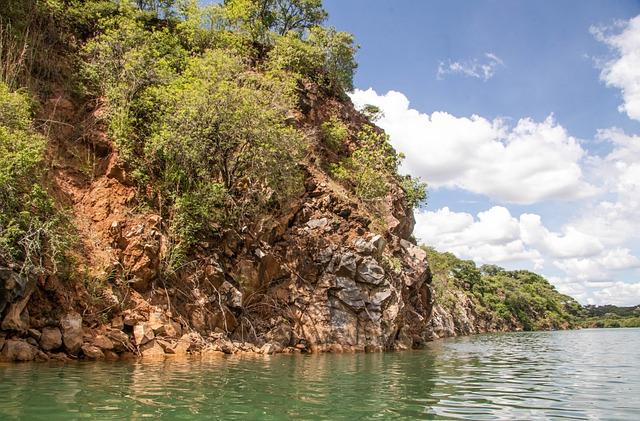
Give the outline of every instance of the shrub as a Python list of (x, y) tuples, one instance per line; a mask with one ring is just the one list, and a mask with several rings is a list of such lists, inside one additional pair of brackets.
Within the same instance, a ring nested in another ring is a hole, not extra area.
[(409, 175), (400, 176), (400, 185), (405, 194), (405, 199), (408, 207), (413, 208), (417, 208), (426, 202), (427, 198), (427, 184), (423, 182), (418, 178), (415, 178)]
[(338, 164), (334, 164), (331, 168), (332, 175), (342, 181), (350, 183), (354, 186), (356, 194), (362, 199), (368, 201), (380, 199), (386, 196), (389, 190), (390, 177), (395, 177), (401, 157), (395, 151), (389, 143), (388, 136), (382, 132), (377, 131), (371, 126), (366, 126), (358, 133), (359, 148), (348, 158)]
[(45, 266), (53, 265), (54, 270), (57, 261), (66, 245), (66, 238), (62, 230), (61, 217), (55, 211), (52, 201), (40, 184), (46, 143), (45, 138), (35, 132), (31, 125), (31, 104), (28, 97), (21, 93), (10, 91), (5, 83), (0, 82), (0, 265), (19, 264), (24, 272), (44, 271)]
[(312, 45), (293, 34), (288, 34), (276, 38), (273, 48), (269, 51), (267, 59), (267, 67), (272, 70), (284, 70), (295, 74), (300, 78), (314, 79), (321, 70), (319, 66), (323, 59), (322, 52)]
[(108, 109), (109, 134), (118, 146), (126, 159), (131, 159), (139, 147), (140, 140), (145, 132), (137, 129), (143, 128), (149, 117), (141, 114), (135, 103), (142, 98), (149, 87), (166, 84), (175, 78), (177, 73), (185, 64), (187, 53), (181, 46), (177, 37), (166, 29), (160, 30), (147, 30), (142, 21), (138, 20), (135, 13), (125, 7), (118, 16), (106, 18), (100, 23), (101, 33), (85, 45), (84, 52), (85, 61), (84, 74), (90, 88), (98, 95), (103, 94), (106, 98)]
[(251, 72), (241, 58), (216, 50), (207, 52), (202, 58), (192, 59), (184, 75), (165, 88), (161, 116), (146, 149), (147, 162), (152, 170), (163, 197), (169, 201), (180, 240), (188, 246), (199, 238), (251, 219), (261, 212), (279, 205), (301, 187), (297, 164), (302, 152), (304, 143), (302, 135), (295, 129), (284, 124), (286, 112), (292, 106), (291, 87), (273, 75), (264, 75)]
[(362, 113), (367, 117), (370, 121), (375, 122), (381, 119), (384, 115), (383, 111), (377, 106), (370, 104), (365, 104), (360, 111)]
[(337, 150), (343, 147), (348, 138), (349, 134), (348, 128), (340, 119), (333, 115), (329, 120), (321, 124), (322, 139), (332, 150)]

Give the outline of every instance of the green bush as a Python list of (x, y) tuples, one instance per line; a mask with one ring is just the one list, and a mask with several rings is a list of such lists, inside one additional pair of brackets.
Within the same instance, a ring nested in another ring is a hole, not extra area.
[(292, 88), (287, 82), (271, 75), (253, 73), (242, 59), (223, 51), (208, 51), (202, 58), (192, 59), (183, 75), (162, 89), (162, 111), (145, 151), (146, 162), (152, 172), (161, 195), (172, 210), (175, 230), (186, 247), (201, 238), (245, 221), (250, 221), (257, 215), (280, 204), (301, 188), (301, 179), (297, 164), (303, 153), (304, 139), (297, 130), (284, 124), (286, 113), (292, 106)]
[(62, 228), (60, 215), (56, 213), (52, 201), (40, 183), (42, 175), (46, 139), (34, 131), (31, 121), (31, 102), (25, 94), (10, 91), (5, 83), (0, 82), (0, 265), (19, 264), (24, 272), (44, 271), (46, 267), (54, 269), (66, 246), (67, 240)]
[(323, 60), (322, 65), (324, 80), (319, 83), (339, 94), (353, 90), (353, 79), (357, 64), (355, 60), (355, 55), (359, 47), (355, 45), (353, 35), (346, 32), (340, 32), (333, 28), (326, 28), (317, 26), (311, 29), (308, 41), (311, 45), (322, 53)]
[(332, 116), (329, 120), (321, 124), (322, 139), (330, 148), (336, 151), (341, 149), (343, 147), (349, 136), (349, 130), (345, 123), (335, 116)]
[(185, 65), (187, 53), (180, 44), (177, 36), (166, 29), (148, 29), (132, 10), (124, 7), (117, 16), (104, 19), (100, 25), (100, 34), (85, 45), (84, 50), (85, 65), (83, 70), (87, 83), (93, 94), (105, 96), (108, 110), (109, 135), (116, 143), (125, 159), (132, 159), (141, 148), (140, 144), (145, 133), (144, 127), (150, 118), (136, 102), (143, 100), (148, 88), (170, 83)]
[(417, 208), (426, 202), (427, 198), (427, 184), (423, 182), (418, 178), (413, 177), (409, 175), (400, 176), (400, 185), (404, 192), (407, 206), (411, 208)]
[(365, 126), (358, 134), (359, 147), (350, 157), (337, 164), (332, 165), (331, 170), (333, 176), (339, 180), (352, 184), (358, 197), (366, 201), (378, 200), (386, 196), (389, 190), (390, 179), (396, 176), (401, 156), (397, 154), (390, 144), (388, 137), (385, 133), (376, 130), (371, 126)]

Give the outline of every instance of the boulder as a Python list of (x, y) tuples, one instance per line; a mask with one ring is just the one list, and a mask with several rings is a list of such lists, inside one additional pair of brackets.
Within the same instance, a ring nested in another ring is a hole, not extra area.
[(62, 339), (62, 335), (60, 329), (57, 327), (45, 327), (42, 331), (40, 339), (40, 346), (43, 350), (48, 351), (52, 351), (57, 349), (61, 347), (63, 342)]
[(336, 289), (333, 293), (336, 297), (352, 310), (357, 312), (364, 309), (365, 304), (361, 290), (358, 287), (353, 279), (342, 277), (338, 277), (336, 280)]
[(27, 331), (29, 323), (28, 311), (26, 308), (28, 302), (35, 289), (35, 281), (30, 279), (15, 275), (10, 276), (5, 274), (0, 276), (5, 276), (5, 280), (3, 281), (4, 285), (0, 285), (3, 289), (4, 299), (0, 298), (0, 302), (4, 300), (4, 304), (0, 306), (3, 307), (8, 304), (8, 310), (0, 326), (0, 329), (4, 330)]
[(151, 340), (140, 347), (140, 352), (143, 358), (156, 358), (165, 356), (165, 352), (162, 346), (155, 340)]
[(192, 342), (191, 336), (188, 334), (186, 334), (181, 337), (173, 347), (173, 353), (177, 355), (186, 355), (190, 349)]
[(97, 360), (98, 359), (104, 359), (105, 357), (104, 353), (102, 351), (99, 347), (93, 345), (87, 344), (83, 344), (81, 348), (82, 351), (84, 355), (87, 359)]
[(114, 345), (113, 341), (104, 335), (97, 335), (93, 340), (93, 345), (99, 348), (104, 351), (105, 350), (113, 350), (114, 346)]
[(277, 345), (276, 345), (272, 343), (266, 343), (260, 348), (259, 353), (267, 355), (269, 355), (273, 354), (277, 352)]
[(308, 228), (313, 229), (320, 228), (324, 228), (328, 223), (329, 222), (327, 218), (321, 218), (319, 219), (315, 219), (309, 220), (306, 224)]
[(21, 297), (23, 297), (28, 285), (28, 278), (19, 275), (10, 268), (0, 267), (0, 315), (8, 305), (17, 301)]
[(128, 335), (120, 330), (111, 330), (107, 332), (107, 337), (112, 340), (114, 347), (114, 351), (121, 352), (132, 351), (134, 348), (131, 343)]
[(140, 323), (136, 325), (135, 324), (133, 334), (136, 345), (140, 346), (145, 344), (149, 342), (155, 338), (153, 330), (148, 323)]
[(62, 318), (60, 324), (62, 333), (63, 343), (67, 351), (71, 354), (77, 354), (83, 344), (83, 337), (82, 318), (80, 314), (76, 313), (69, 313)]
[(34, 360), (38, 354), (37, 348), (23, 341), (11, 339), (6, 341), (0, 353), (0, 361), (12, 362), (15, 361), (17, 362), (30, 361)]
[(41, 337), (41, 333), (39, 330), (35, 329), (29, 329), (28, 332), (29, 336), (37, 341), (39, 341)]

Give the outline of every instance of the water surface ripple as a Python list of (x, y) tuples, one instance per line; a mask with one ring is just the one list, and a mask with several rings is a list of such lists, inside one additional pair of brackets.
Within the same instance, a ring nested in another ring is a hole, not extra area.
[(602, 329), (577, 331), (493, 334), (432, 342), (426, 350), (400, 353), (374, 354), (249, 357), (222, 357), (158, 362), (118, 363), (28, 364), (0, 365), (0, 420), (144, 419), (151, 418), (184, 420), (203, 419), (243, 420), (396, 419), (540, 420), (544, 419), (593, 420), (640, 420), (640, 329)]

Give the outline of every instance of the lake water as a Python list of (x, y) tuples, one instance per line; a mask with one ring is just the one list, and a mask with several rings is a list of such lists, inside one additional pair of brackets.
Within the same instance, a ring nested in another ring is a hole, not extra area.
[(537, 419), (640, 420), (640, 329), (602, 329), (575, 331), (491, 334), (431, 342), (426, 350), (399, 353), (340, 355), (280, 355), (269, 357), (222, 357), (142, 363), (17, 364), (0, 366), (0, 420), (141, 419), (145, 418), (178, 419), (269, 420), (364, 419), (471, 419), (532, 420)]

